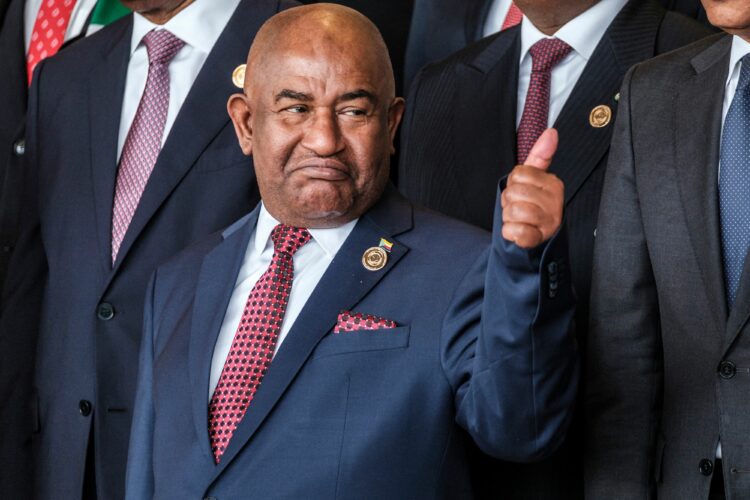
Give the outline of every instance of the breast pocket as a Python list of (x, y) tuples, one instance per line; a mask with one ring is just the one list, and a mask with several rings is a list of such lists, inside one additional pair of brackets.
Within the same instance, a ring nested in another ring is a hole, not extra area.
[(313, 354), (313, 358), (353, 353), (397, 349), (402, 349), (408, 347), (410, 329), (409, 325), (395, 328), (388, 328), (373, 330), (365, 330), (337, 333), (330, 333), (321, 340)]

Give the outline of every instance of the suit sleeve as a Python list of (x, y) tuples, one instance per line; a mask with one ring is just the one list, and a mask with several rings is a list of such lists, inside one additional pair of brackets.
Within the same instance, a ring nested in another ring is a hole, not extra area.
[(154, 332), (154, 301), (156, 277), (156, 272), (149, 283), (144, 309), (144, 317), (143, 334), (139, 359), (139, 368), (133, 418), (131, 427), (126, 476), (126, 500), (136, 500), (153, 498), (154, 492), (153, 457), (154, 413), (153, 390)]
[(444, 322), (442, 360), (445, 372), (455, 391), (456, 419), (485, 453), (501, 459), (522, 462), (535, 461), (551, 454), (562, 442), (570, 422), (577, 391), (579, 372), (576, 341), (572, 330), (574, 298), (567, 261), (567, 240), (565, 226), (545, 245), (526, 251), (501, 237), (502, 211), (498, 198), (491, 246), (461, 282)]
[(26, 133), (26, 152), (23, 165), (19, 236), (12, 253), (3, 290), (2, 310), (0, 314), (0, 422), (3, 436), (0, 440), (0, 491), (7, 496), (22, 498), (31, 498), (32, 474), (31, 439), (39, 425), (33, 379), (42, 300), (47, 274), (47, 263), (41, 236), (39, 220), (38, 191), (39, 166), (36, 158), (38, 117), (40, 106), (40, 86), (44, 78), (42, 71), (45, 65), (43, 61), (36, 68), (29, 96)]
[(621, 102), (602, 196), (594, 257), (590, 325), (587, 352), (586, 434), (585, 473), (586, 498), (650, 498), (654, 483), (652, 478), (656, 423), (658, 419), (657, 403), (660, 399), (662, 362), (657, 293), (641, 217), (632, 143), (631, 83), (637, 71), (637, 66), (626, 75), (621, 93)]

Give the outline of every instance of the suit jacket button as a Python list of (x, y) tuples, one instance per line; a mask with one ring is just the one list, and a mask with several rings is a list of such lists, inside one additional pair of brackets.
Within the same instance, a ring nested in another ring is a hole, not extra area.
[(25, 140), (21, 139), (20, 139), (13, 144), (13, 151), (15, 155), (19, 157), (24, 155), (25, 151)]
[(718, 372), (721, 378), (726, 379), (730, 379), (734, 377), (736, 373), (736, 368), (735, 364), (729, 361), (722, 361), (719, 366)]
[(557, 262), (553, 261), (554, 262), (550, 262), (547, 267), (548, 273), (553, 275), (557, 273), (558, 269), (558, 265)]
[(97, 316), (99, 320), (105, 321), (109, 321), (114, 317), (115, 313), (114, 307), (110, 304), (105, 302), (100, 304), (97, 309)]
[(79, 403), (79, 410), (81, 414), (81, 415), (85, 417), (90, 415), (92, 410), (92, 405), (89, 401), (85, 400), (81, 400)]
[(713, 473), (714, 467), (714, 466), (711, 460), (707, 459), (702, 459), (699, 464), (699, 470), (701, 474), (705, 476), (709, 476)]

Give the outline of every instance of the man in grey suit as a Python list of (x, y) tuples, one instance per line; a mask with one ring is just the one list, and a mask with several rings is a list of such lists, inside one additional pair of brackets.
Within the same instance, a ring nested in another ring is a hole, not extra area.
[(632, 68), (625, 78), (601, 204), (594, 262), (588, 356), (586, 498), (735, 499), (750, 496), (750, 330), (750, 259), (745, 259), (750, 243), (750, 174), (747, 169), (750, 147), (750, 3), (744, 0), (703, 0), (710, 22), (726, 32)]

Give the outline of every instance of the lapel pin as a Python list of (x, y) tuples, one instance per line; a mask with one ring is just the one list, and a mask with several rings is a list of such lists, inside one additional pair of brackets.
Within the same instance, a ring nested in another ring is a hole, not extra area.
[(241, 89), (245, 88), (244, 87), (244, 83), (246, 68), (246, 64), (241, 64), (235, 68), (232, 74), (232, 81), (235, 86)]
[(362, 258), (362, 263), (365, 268), (370, 271), (378, 271), (384, 268), (388, 260), (388, 256), (385, 250), (380, 247), (372, 247), (366, 250)]
[(619, 102), (620, 98), (620, 93), (618, 92), (614, 97), (614, 101), (617, 102)]
[(610, 123), (612, 116), (612, 111), (610, 107), (606, 105), (599, 105), (594, 108), (591, 112), (589, 118), (590, 125), (595, 128), (601, 128), (605, 127)]

